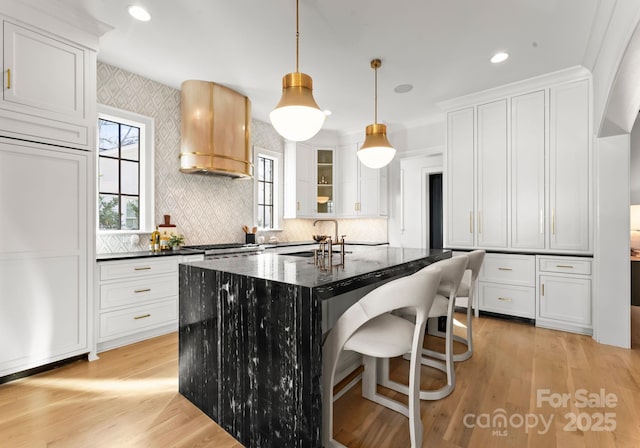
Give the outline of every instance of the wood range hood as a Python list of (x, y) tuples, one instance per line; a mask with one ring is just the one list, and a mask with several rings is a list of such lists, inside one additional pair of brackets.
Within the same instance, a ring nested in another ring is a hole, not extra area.
[(213, 82), (194, 80), (183, 81), (181, 88), (181, 136), (180, 171), (184, 173), (200, 173), (220, 175), (235, 178), (253, 178), (253, 157), (250, 141), (251, 102), (248, 98), (233, 90)]

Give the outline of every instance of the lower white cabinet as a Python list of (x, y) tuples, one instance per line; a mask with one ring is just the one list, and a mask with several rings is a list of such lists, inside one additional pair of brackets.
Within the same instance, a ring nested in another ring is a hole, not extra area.
[(102, 351), (171, 332), (177, 330), (178, 314), (178, 266), (180, 262), (198, 261), (203, 259), (203, 255), (182, 256), (176, 255), (157, 258), (141, 258), (133, 260), (103, 261), (98, 263), (97, 339), (97, 352)]
[(93, 235), (88, 234), (92, 205), (90, 174), (93, 170), (89, 152), (61, 148), (0, 138), (0, 233), (4, 236), (0, 240), (0, 377), (90, 352), (88, 332), (92, 275), (88, 268), (92, 255)]
[(539, 294), (536, 319), (536, 326), (592, 335), (592, 302), (591, 297), (592, 267), (592, 259), (584, 257), (537, 256), (538, 282)]
[(499, 253), (486, 253), (484, 261), (478, 279), (479, 310), (513, 316), (522, 317), (531, 319), (535, 318), (535, 256), (531, 255), (505, 254)]

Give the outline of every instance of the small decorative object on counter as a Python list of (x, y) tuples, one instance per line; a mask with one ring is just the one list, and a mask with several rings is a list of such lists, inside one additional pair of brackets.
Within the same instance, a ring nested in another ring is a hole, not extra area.
[(167, 250), (170, 248), (168, 243), (169, 241), (169, 236), (166, 231), (164, 231), (160, 238), (160, 250)]
[(171, 223), (171, 216), (167, 214), (163, 215), (164, 223), (160, 224), (159, 227), (160, 232), (162, 232), (166, 231), (169, 235), (172, 234), (178, 234), (179, 232), (176, 225)]
[(172, 234), (169, 239), (168, 242), (169, 246), (174, 250), (179, 250), (184, 243), (185, 239), (184, 235), (180, 234), (181, 235)]
[(245, 244), (255, 244), (256, 242), (256, 237), (257, 227), (254, 226), (250, 232), (247, 225), (243, 225), (243, 227), (242, 228), (245, 234)]

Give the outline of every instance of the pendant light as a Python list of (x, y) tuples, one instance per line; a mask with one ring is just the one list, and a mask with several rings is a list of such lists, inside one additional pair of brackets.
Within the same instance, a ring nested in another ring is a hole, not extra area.
[(366, 126), (366, 135), (364, 143), (359, 149), (357, 153), (359, 160), (367, 167), (376, 169), (381, 168), (389, 164), (395, 155), (396, 151), (389, 142), (386, 135), (386, 125), (377, 123), (377, 71), (381, 64), (381, 59), (372, 59), (371, 66), (375, 72), (375, 115), (374, 124)]
[(325, 119), (325, 114), (318, 106), (313, 97), (312, 90), (312, 79), (309, 75), (299, 72), (298, 60), (299, 56), (299, 27), (298, 0), (296, 0), (296, 71), (285, 75), (282, 79), (283, 91), (282, 96), (276, 107), (270, 114), (270, 121), (278, 133), (287, 140), (294, 141), (303, 141), (312, 138), (321, 128)]

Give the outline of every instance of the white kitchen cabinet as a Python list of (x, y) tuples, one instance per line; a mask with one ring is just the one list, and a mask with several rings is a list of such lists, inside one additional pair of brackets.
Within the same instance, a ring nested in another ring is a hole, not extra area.
[(94, 245), (94, 237), (89, 225), (93, 210), (92, 185), (90, 153), (86, 152), (0, 138), (0, 234), (5, 235), (0, 241), (0, 341), (0, 377), (89, 352), (90, 342), (88, 337), (90, 284), (93, 278), (89, 271), (89, 244)]
[(575, 257), (538, 256), (537, 260), (539, 297), (537, 303), (536, 326), (586, 334), (592, 334), (592, 311), (591, 288), (592, 279), (591, 258)]
[(64, 36), (71, 28), (57, 26), (57, 21), (49, 20), (50, 31), (30, 26), (11, 17), (0, 16), (3, 28), (1, 48), (3, 52), (3, 93), (0, 99), (0, 132), (5, 136), (82, 149), (91, 149), (94, 145), (92, 130), (95, 126), (95, 91), (96, 51), (86, 45), (96, 45), (95, 37), (78, 42)]
[(379, 217), (388, 215), (388, 168), (374, 169), (368, 168), (360, 162), (357, 156), (358, 144), (352, 144), (338, 148), (338, 164), (337, 169), (339, 176), (337, 213), (339, 217)]
[(477, 211), (476, 242), (477, 246), (485, 248), (501, 248), (507, 246), (507, 195), (508, 191), (507, 176), (507, 100), (501, 100), (477, 106), (477, 154), (476, 158), (477, 172)]
[(178, 315), (178, 266), (180, 262), (199, 261), (204, 259), (204, 255), (192, 255), (186, 256), (172, 255), (156, 258), (142, 258), (131, 260), (103, 261), (98, 263), (97, 310), (97, 330), (96, 339), (98, 352), (150, 338), (176, 330)]
[(589, 84), (587, 79), (555, 86), (550, 89), (550, 117), (549, 174), (549, 202), (551, 222), (549, 249), (561, 251), (587, 251), (591, 250), (590, 171), (590, 143)]
[(478, 279), (479, 307), (480, 311), (486, 311), (505, 315), (522, 317), (531, 319), (535, 318), (535, 256), (514, 254), (486, 253), (484, 261)]
[(502, 97), (495, 91), (477, 94), (452, 103), (447, 122), (447, 151), (445, 155), (445, 247), (466, 249), (481, 248), (509, 251), (525, 251), (533, 253), (590, 254), (593, 249), (590, 123), (590, 79), (581, 72), (580, 77), (567, 74), (550, 76), (546, 86), (543, 80), (531, 81), (533, 87), (527, 91), (525, 82), (521, 90), (506, 86)]
[(318, 217), (331, 216), (335, 214), (336, 191), (335, 152), (333, 148), (317, 148), (314, 152), (314, 171), (311, 177), (314, 183), (314, 192), (312, 201), (314, 205), (314, 212)]
[(534, 92), (517, 96), (511, 98), (511, 234), (510, 247), (517, 249), (544, 249), (545, 245), (545, 104), (545, 90), (539, 90)]
[(446, 180), (446, 190), (445, 194), (447, 223), (445, 245), (449, 247), (470, 248), (474, 246), (475, 211), (474, 206), (475, 178), (474, 157), (474, 107), (464, 109), (448, 113), (447, 118), (447, 149), (445, 162)]
[(311, 148), (303, 143), (289, 142), (285, 142), (284, 169), (284, 207), (283, 214), (284, 218), (288, 218), (309, 217), (313, 216), (313, 208), (315, 200), (312, 203), (313, 195), (313, 189), (312, 176), (315, 178), (312, 168), (315, 162)]

